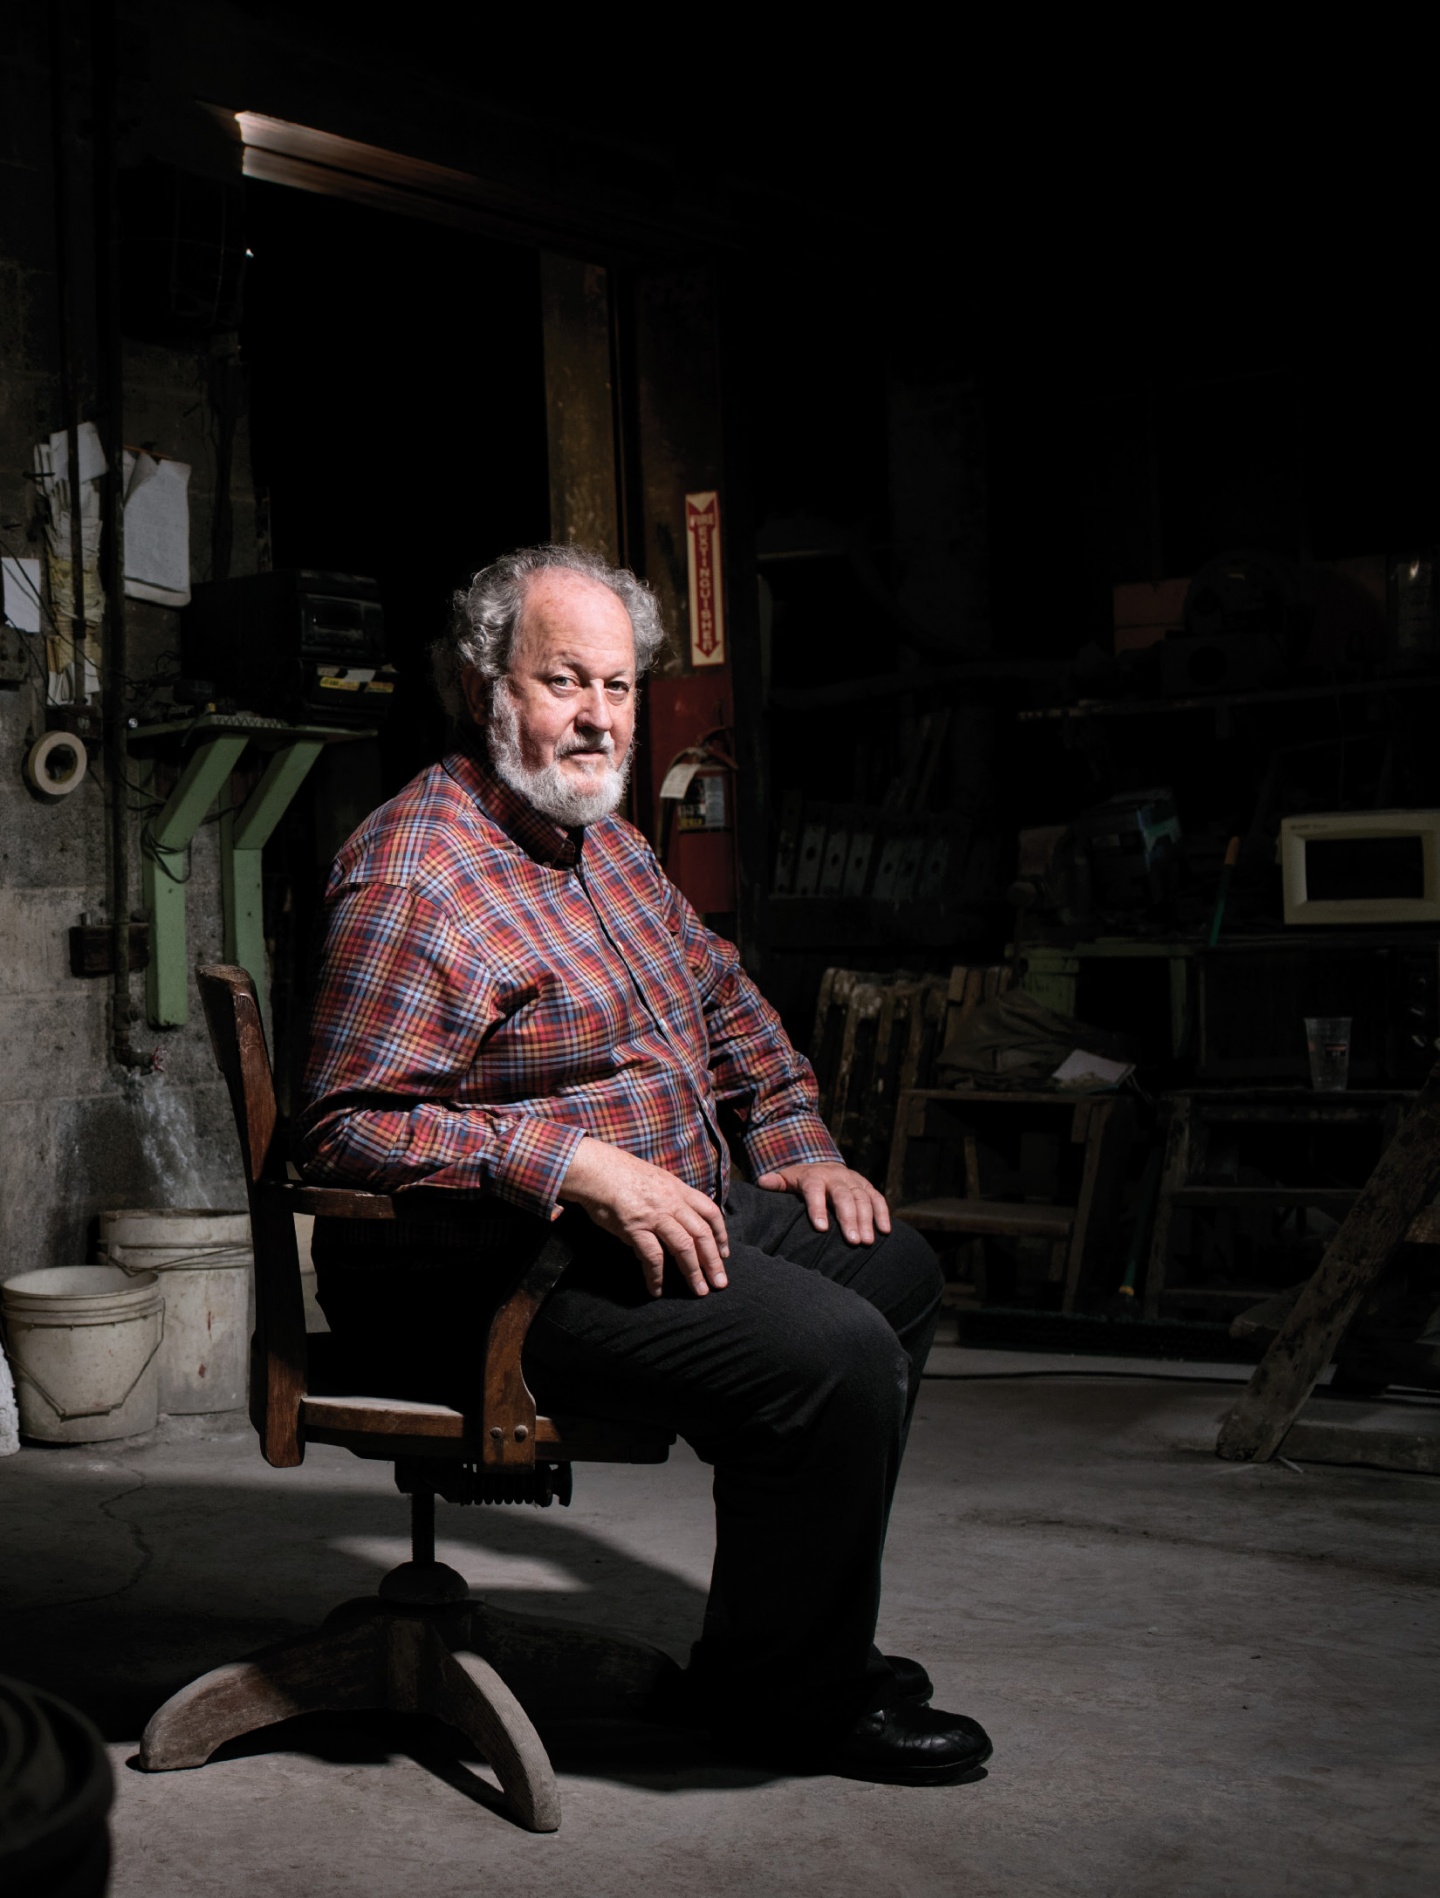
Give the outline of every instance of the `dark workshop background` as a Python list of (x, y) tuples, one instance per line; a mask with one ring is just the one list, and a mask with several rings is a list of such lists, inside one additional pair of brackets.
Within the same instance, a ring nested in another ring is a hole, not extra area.
[[(1427, 289), (1430, 236), (1409, 208), (1408, 109), (1389, 111), (1358, 63), (1193, 60), (1187, 73), (1120, 71), (1093, 40), (931, 46), (916, 22), (758, 48), (738, 23), (715, 35), (567, 30), (559, 44), (443, 7), (415, 25), (312, 5), (56, 0), (14, 22), (4, 57), (4, 551), (34, 551), (31, 447), (77, 412), (189, 463), (196, 583), (301, 566), (377, 579), (399, 691), (378, 739), (331, 750), (267, 849), (266, 922), (281, 1081), (294, 1074), (325, 864), (352, 824), (436, 755), (445, 738), (425, 662), (453, 589), (501, 549), (549, 535), (594, 538), (656, 586), (677, 648), (653, 690), (636, 780), (635, 819), (658, 834), (658, 782), (673, 755), (710, 734), (734, 762), (729, 859), (708, 858), (696, 891), (806, 1046), (825, 968), (933, 973), (1006, 956), (1018, 834), (1151, 784), (1172, 787), (1192, 850), (1158, 927), (1193, 927), (1208, 913), (1226, 837), (1251, 825), (1272, 742), (1223, 719), (1078, 727), (1021, 713), (1156, 690), (1143, 658), (1116, 659), (1116, 587), (1186, 580), (1221, 553), (1253, 549), (1294, 573), (1423, 553), (1435, 539), (1437, 398)], [(76, 986), (55, 946), (78, 920), (141, 907), (136, 888), (112, 888), (102, 770), (53, 810), (5, 775), (6, 876), (26, 897), (12, 924), (15, 1139), (40, 1155), (69, 1154), (65, 1190), (13, 1191), (0, 1220), (6, 1256), (76, 1255), (92, 1210), (138, 1180), (222, 1198), (231, 1178), (223, 1100), (198, 1029), (148, 1031), (134, 997), (136, 1043), (162, 1045), (164, 1074), (125, 1068), (113, 985)], [(689, 667), (683, 495), (722, 493), (729, 664), (712, 677)], [(180, 632), (169, 608), (129, 602), (129, 671), (108, 687), (107, 720), (174, 711)], [(1396, 802), (1440, 802), (1412, 732), (1386, 749), (1358, 707), (1340, 800), (1368, 795), (1387, 770)], [(796, 888), (805, 828), (850, 838), (869, 823), (876, 849), (855, 886)], [(372, 174), (307, 148), (245, 160), (236, 111), (372, 148)], [(191, 853), (191, 960), (217, 946), (218, 872), (213, 825)], [(8, 752), (18, 760), (46, 713), (26, 684), (0, 694)], [(897, 893), (876, 894), (886, 839), (916, 841)], [(666, 859), (683, 885), (701, 860), (672, 827)], [(1295, 648), (1294, 665), (1338, 676), (1331, 658)], [(1375, 649), (1343, 664), (1384, 666), (1384, 599)], [(459, 180), (406, 177), (409, 159)]]

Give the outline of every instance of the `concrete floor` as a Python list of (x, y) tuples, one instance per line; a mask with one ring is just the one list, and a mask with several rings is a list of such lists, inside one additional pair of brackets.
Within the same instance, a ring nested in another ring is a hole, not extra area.
[[(1050, 1894), (1373, 1894), (1401, 1898), (1440, 1890), (1440, 1516), (1438, 1479), (1343, 1468), (1223, 1465), (1208, 1452), (1227, 1391), (1203, 1380), (1095, 1377), (1093, 1364), (948, 1349), (932, 1359), (892, 1528), (882, 1642), (927, 1662), (942, 1705), (978, 1716), (996, 1741), (988, 1776), (966, 1787), (914, 1790), (770, 1774), (725, 1764), (692, 1735), (656, 1729), (573, 1729), (550, 1736), (565, 1808), (558, 1836), (523, 1834), (500, 1811), (488, 1776), (443, 1729), (392, 1717), (300, 1720), (229, 1748), (201, 1772), (146, 1777), (129, 1765), (144, 1718), (173, 1687), (207, 1667), (314, 1623), (338, 1600), (367, 1590), (404, 1551), (405, 1506), (385, 1470), (320, 1447), (298, 1472), (268, 1471), (241, 1429), (102, 1449), (26, 1450), (0, 1464), (0, 1669), (53, 1688), (92, 1713), (111, 1742), (117, 1782), (113, 1898), (236, 1898), (303, 1891), (307, 1898), (596, 1898), (725, 1893), (871, 1898)], [(627, 1627), (683, 1655), (699, 1623), (711, 1545), (707, 1472), (682, 1447), (664, 1469), (584, 1467), (570, 1511), (441, 1510), (440, 1552), (498, 1603)], [(997, 1378), (1048, 1363), (1079, 1375)]]

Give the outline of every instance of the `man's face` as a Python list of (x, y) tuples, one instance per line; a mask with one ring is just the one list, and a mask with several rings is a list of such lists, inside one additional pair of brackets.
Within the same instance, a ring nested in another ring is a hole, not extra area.
[(554, 571), (538, 575), (529, 585), (508, 672), (488, 703), (483, 681), (473, 672), (464, 679), (468, 706), (477, 723), (487, 724), (493, 762), (503, 779), (558, 823), (574, 825), (593, 821), (615, 809), (623, 793), (635, 721), (635, 667), (633, 630), (625, 606), (607, 587), (578, 574)]

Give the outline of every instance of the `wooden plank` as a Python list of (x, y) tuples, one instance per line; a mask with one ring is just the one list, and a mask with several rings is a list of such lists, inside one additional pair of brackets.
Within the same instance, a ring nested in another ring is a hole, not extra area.
[(962, 1136), (963, 1158), (965, 1174), (966, 1198), (977, 1199), (982, 1196), (977, 1134), (972, 1124), (966, 1123)]
[(913, 1021), (921, 1012), (923, 982), (896, 977), (886, 988), (878, 1022), (870, 1074), (858, 1104), (858, 1121), (853, 1138), (853, 1165), (869, 1179), (882, 1178), (892, 1138), (900, 1090), (900, 1079)]
[(1229, 1460), (1267, 1460), (1275, 1454), (1368, 1292), (1406, 1237), (1417, 1214), (1433, 1200), (1440, 1185), (1440, 1066), (1437, 1062), (1414, 1107), (1391, 1142), (1327, 1250), (1320, 1265), (1275, 1338), (1242, 1395), (1221, 1425), (1216, 1452)]
[(1188, 1179), (1192, 1143), (1193, 1101), (1184, 1095), (1170, 1099), (1171, 1116), (1167, 1130), (1164, 1168), (1147, 1267), (1142, 1314), (1147, 1318), (1156, 1318), (1165, 1282), (1175, 1193)]
[(1289, 1125), (1382, 1122), (1390, 1107), (1398, 1101), (1402, 1105), (1416, 1098), (1413, 1092), (1402, 1095), (1377, 1097), (1370, 1101), (1356, 1101), (1353, 1095), (1338, 1096), (1323, 1104), (1314, 1095), (1290, 1102), (1260, 1101), (1210, 1100), (1201, 1095), (1188, 1097), (1197, 1101), (1208, 1124), (1259, 1125), (1272, 1124)]
[(1307, 1206), (1344, 1212), (1355, 1202), (1361, 1189), (1332, 1187), (1257, 1187), (1189, 1185), (1175, 1189), (1171, 1197), (1172, 1206), (1187, 1208), (1216, 1207), (1252, 1208), (1256, 1209)]
[(851, 996), (858, 977), (855, 972), (837, 967), (829, 967), (823, 972), (817, 1003), (816, 1018), (810, 1053), (817, 1078), (819, 1115), (829, 1126), (836, 1108), (836, 1087), (841, 1047)]
[(905, 1161), (910, 1138), (924, 1135), (925, 1113), (923, 1099), (918, 1099), (913, 1091), (907, 1090), (899, 1095), (885, 1180), (885, 1196), (893, 1206), (904, 1194)]
[(445, 1406), (387, 1398), (356, 1396), (307, 1396), (302, 1400), (301, 1409), (307, 1436), (316, 1430), (438, 1440), (460, 1441), (466, 1436), (466, 1420), (461, 1412)]
[(621, 559), (616, 471), (615, 410), (611, 360), (611, 284), (604, 265), (546, 251), (540, 255), (540, 290), (550, 498), (550, 540), (595, 548), (612, 564)]
[(1281, 1450), (1285, 1456), (1307, 1461), (1440, 1475), (1440, 1416), (1432, 1409), (1315, 1397), (1307, 1403), (1283, 1439)]
[(1252, 1304), (1262, 1296), (1258, 1288), (1225, 1287), (1209, 1285), (1182, 1285), (1163, 1289), (1161, 1296), (1161, 1304), (1202, 1304), (1225, 1308)]
[(924, 1087), (913, 1090), (918, 1100), (947, 1102), (959, 1107), (967, 1107), (974, 1103), (984, 1103), (1032, 1105), (1060, 1110), (1072, 1115), (1077, 1099), (1076, 1092), (1058, 1089), (985, 1089), (967, 1087)]
[(1098, 1237), (1107, 1231), (1122, 1172), (1129, 1154), (1133, 1117), (1129, 1098), (1111, 1095), (1091, 1098), (1085, 1126), (1085, 1155), (1073, 1230), (1064, 1277), (1063, 1311), (1073, 1312), (1087, 1266), (1095, 1252)]
[(809, 1053), (816, 1076), (818, 1093), (817, 1112), (828, 1125), (830, 1111), (834, 1065), (829, 1044), (830, 1026), (834, 1009), (834, 987), (841, 970), (828, 966), (822, 974), (817, 1000), (816, 1013)]
[(1065, 1238), (1073, 1228), (1074, 1208), (1036, 1203), (1020, 1203), (949, 1197), (943, 1197), (900, 1205), (895, 1215), (920, 1230), (1017, 1237), (1032, 1236), (1053, 1239)]
[(955, 965), (951, 970), (946, 986), (945, 1004), (942, 1025), (941, 1047), (950, 1040), (959, 1023), (961, 1007), (963, 1003), (967, 973), (966, 965)]
[(839, 1057), (837, 1062), (828, 1119), (830, 1131), (842, 1149), (848, 1152), (852, 1143), (851, 1122), (855, 1111), (851, 1099), (858, 1093), (862, 1103), (866, 1091), (862, 1082), (856, 1083), (857, 1054), (862, 1026), (877, 1022), (884, 999), (884, 990), (875, 981), (853, 976), (850, 988)]
[(309, 1186), (298, 1182), (277, 1181), (265, 1183), (266, 1198), (278, 1199), (290, 1214), (302, 1213), (312, 1216), (370, 1220), (393, 1221), (396, 1217), (394, 1201), (390, 1195), (344, 1189)]
[(905, 1093), (929, 1082), (946, 1014), (946, 985), (940, 978), (929, 977), (924, 980), (916, 1005), (911, 1013), (907, 1043), (899, 1074), (897, 1093)]

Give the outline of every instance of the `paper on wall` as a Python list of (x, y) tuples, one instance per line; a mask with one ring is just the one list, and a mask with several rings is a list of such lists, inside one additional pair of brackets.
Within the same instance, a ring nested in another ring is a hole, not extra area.
[(16, 629), (36, 634), (42, 630), (40, 589), (40, 563), (38, 559), (7, 556), (0, 560), (0, 569), (3, 573), (3, 615), (5, 622)]
[(98, 633), (104, 617), (104, 598), (97, 569), (102, 525), (99, 480), (106, 470), (103, 445), (94, 423), (85, 421), (77, 429), (84, 627), (77, 654), (72, 522), (74, 511), (67, 431), (59, 430), (34, 448), (33, 461), (39, 490), (47, 505), (45, 533), (52, 631), (47, 638), (48, 699), (54, 705), (87, 700), (98, 688), (101, 656)]
[(182, 607), (190, 602), (188, 482), (192, 471), (188, 463), (125, 451), (124, 559), (126, 595), (169, 606)]
[[(97, 482), (107, 471), (103, 445), (97, 426), (91, 421), (81, 421), (77, 427), (79, 476), (82, 483)], [(61, 482), (68, 481), (69, 465), (69, 448), (68, 431), (61, 429), (52, 433), (47, 444), (37, 447), (36, 456), (48, 454), (48, 472)]]

